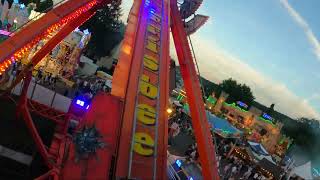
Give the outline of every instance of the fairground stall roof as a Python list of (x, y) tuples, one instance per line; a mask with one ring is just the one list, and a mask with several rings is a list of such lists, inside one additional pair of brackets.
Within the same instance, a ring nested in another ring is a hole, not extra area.
[[(215, 133), (216, 133), (225, 138), (237, 138), (241, 136), (242, 132), (235, 127), (226, 120), (218, 117), (212, 114), (208, 111), (206, 111), (207, 117), (208, 120)], [(188, 105), (184, 105), (184, 109), (185, 113), (189, 114), (189, 109)]]

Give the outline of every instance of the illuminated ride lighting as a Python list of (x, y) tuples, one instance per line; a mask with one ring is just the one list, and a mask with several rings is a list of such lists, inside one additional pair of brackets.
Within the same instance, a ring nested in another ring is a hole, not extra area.
[(259, 117), (259, 119), (272, 125), (275, 126), (274, 119), (275, 118), (273, 118), (269, 115), (265, 113), (263, 113), (262, 116)]
[(5, 71), (8, 67), (7, 63), (11, 64), (11, 62), (19, 61), (28, 51), (43, 39), (51, 37), (51, 34), (57, 30), (71, 21), (76, 20), (82, 13), (86, 12), (95, 6), (99, 2), (95, 0), (81, 7), (77, 10), (74, 12), (63, 18), (58, 22), (52, 25), (46, 30), (32, 41), (20, 49), (15, 52), (11, 57), (1, 62), (0, 63), (0, 74)]
[(83, 107), (84, 105), (84, 101), (78, 100), (77, 99), (76, 104), (77, 104)]
[(224, 105), (235, 108), (242, 111), (243, 112), (249, 112), (247, 110), (243, 109), (240, 107), (236, 105), (236, 103), (229, 104), (226, 102), (224, 102)]
[(180, 168), (182, 165), (182, 161), (180, 160), (176, 160), (175, 164)]
[(167, 111), (168, 114), (170, 114), (174, 111), (170, 108), (168, 108)]
[(267, 113), (263, 113), (262, 117), (269, 120), (273, 120), (273, 118), (269, 115)]
[(238, 103), (236, 104), (242, 107), (247, 109), (248, 107), (248, 105), (240, 101), (235, 102)]
[(88, 103), (91, 103), (87, 100), (86, 100), (82, 97), (77, 97), (75, 101), (74, 101), (76, 105), (82, 108), (83, 109), (88, 110), (90, 108), (90, 104)]
[(0, 30), (0, 34), (2, 35), (9, 36), (10, 37), (14, 35), (10, 32), (4, 30)]

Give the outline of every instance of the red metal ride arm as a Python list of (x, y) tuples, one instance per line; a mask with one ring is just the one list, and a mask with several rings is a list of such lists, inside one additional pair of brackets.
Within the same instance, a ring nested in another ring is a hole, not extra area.
[[(23, 77), (28, 73), (29, 73), (26, 78), (21, 99), (19, 103), (19, 109), (21, 109), (17, 112), (22, 114), (24, 121), (25, 121), (34, 140), (38, 150), (45, 162), (48, 167), (51, 168), (55, 165), (51, 162), (50, 163), (48, 152), (43, 143), (34, 125), (30, 114), (27, 105), (27, 98), (26, 96), (29, 83), (31, 79), (31, 70), (34, 66), (40, 62), (42, 58), (46, 55), (60, 42), (77, 27), (83, 23), (94, 14), (94, 9), (88, 9), (88, 11), (85, 11), (80, 14), (72, 21), (68, 21), (60, 31), (52, 38), (48, 41), (42, 49), (38, 51), (31, 61), (31, 66), (27, 66), (19, 75), (17, 79), (14, 84), (15, 85), (22, 80)], [(54, 23), (61, 21), (64, 15), (72, 14), (74, 10), (78, 10), (79, 4), (70, 9), (68, 9), (69, 6), (73, 6), (69, 3), (65, 3), (57, 8), (52, 10), (39, 20), (26, 27), (22, 30), (18, 32), (15, 36), (9, 39), (3, 44), (0, 47), (0, 49), (5, 49), (16, 43), (17, 38), (22, 38), (22, 42), (18, 42), (17, 47), (16, 46), (8, 51), (1, 51), (0, 57), (10, 56), (16, 50), (26, 45), (22, 43), (27, 43), (34, 38), (33, 35), (44, 33), (40, 30), (43, 30), (41, 25), (39, 29), (35, 30), (36, 26), (41, 24), (45, 27), (52, 25)], [(62, 17), (52, 18), (53, 14), (63, 11)], [(33, 32), (31, 33), (25, 33), (27, 32)], [(88, 1), (83, 1), (86, 3)], [(81, 5), (85, 3), (80, 3)], [(4, 59), (0, 59), (0, 61)]]
[(6, 93), (10, 93), (13, 88), (19, 83), (21, 82), (27, 72), (38, 64), (49, 52), (77, 27), (78, 27), (88, 20), (93, 14), (94, 16), (94, 12), (93, 10), (89, 10), (81, 15), (74, 21), (72, 21), (67, 24), (53, 37), (33, 56), (31, 60), (29, 65), (23, 69), (12, 84), (6, 91)]
[(198, 147), (199, 154), (202, 170), (203, 177), (207, 180), (218, 180), (219, 176), (216, 165), (215, 150), (212, 142), (212, 138), (204, 106), (204, 103), (202, 99), (202, 94), (200, 88), (200, 84), (191, 53), (186, 33), (184, 29), (183, 23), (177, 6), (177, 0), (171, 0), (171, 18), (172, 22), (171, 27), (173, 38), (180, 66), (181, 73), (183, 78), (189, 105), (190, 107), (192, 122)]
[[(76, 12), (80, 8), (86, 6), (87, 10), (92, 8), (92, 6), (87, 6), (89, 2), (93, 2), (92, 0), (70, 0), (55, 8), (50, 11), (37, 20), (24, 27), (13, 36), (8, 39), (1, 44), (0, 49), (0, 66), (3, 61), (9, 59), (15, 53), (20, 50), (33, 41), (39, 41), (39, 36), (43, 35), (51, 26), (58, 23), (65, 17), (75, 12), (74, 16), (78, 16), (77, 15), (82, 12)], [(106, 0), (104, 1), (94, 1), (95, 7), (104, 3), (111, 2)]]
[[(22, 115), (24, 120), (27, 125), (36, 145), (39, 152), (46, 164), (50, 168), (54, 167), (52, 163), (50, 163), (48, 152), (44, 145), (42, 140), (38, 133), (37, 129), (36, 129), (29, 111), (27, 105), (27, 92), (32, 75), (31, 74), (32, 66), (26, 66), (23, 70), (19, 75), (17, 79), (14, 84), (15, 85), (21, 81), (23, 77), (27, 74), (24, 82), (23, 91), (18, 106), (18, 110), (17, 112), (19, 116)], [(78, 17), (76, 21), (71, 21), (66, 25), (52, 38), (47, 42), (45, 46), (40, 49), (32, 59), (30, 63), (34, 66), (40, 62), (42, 58), (46, 55), (61, 41), (77, 27), (83, 23), (95, 13), (92, 11), (87, 11), (82, 14)], [(10, 86), (13, 87), (15, 86)]]

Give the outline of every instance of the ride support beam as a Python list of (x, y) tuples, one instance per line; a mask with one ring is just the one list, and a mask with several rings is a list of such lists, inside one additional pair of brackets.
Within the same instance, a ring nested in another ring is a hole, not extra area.
[[(119, 97), (123, 99), (127, 96), (126, 95), (128, 88), (129, 79), (131, 71), (130, 69), (132, 65), (133, 61), (132, 61), (135, 49), (134, 47), (136, 47), (138, 43), (137, 40), (137, 36), (139, 35), (139, 31), (141, 19), (142, 18), (138, 15), (141, 10), (141, 6), (140, 6), (142, 2), (141, 0), (134, 0), (134, 2), (129, 14), (126, 29), (120, 50), (119, 55), (119, 60), (117, 64), (113, 75), (113, 79), (111, 93), (113, 95)], [(140, 44), (140, 48), (141, 50), (141, 46)]]
[(183, 23), (177, 5), (177, 0), (171, 0), (171, 26), (172, 34), (178, 58), (181, 72), (186, 92), (188, 103), (190, 108), (192, 123), (194, 129), (196, 141), (198, 146), (198, 150), (202, 169), (203, 178), (210, 180), (216, 180), (220, 179), (219, 177), (215, 155), (215, 150), (212, 141), (212, 137), (209, 126), (207, 118), (201, 91), (200, 86), (199, 78), (195, 68), (195, 66), (189, 45)]
[(17, 113), (21, 113), (23, 119), (26, 124), (31, 135), (34, 141), (38, 151), (41, 156), (45, 162), (48, 168), (52, 168), (53, 166), (50, 162), (48, 152), (36, 128), (34, 124), (31, 116), (27, 106), (27, 96), (28, 88), (30, 84), (32, 76), (32, 74), (30, 70), (25, 77), (22, 92), (19, 101), (18, 107), (17, 109)]
[(159, 99), (159, 111), (158, 117), (159, 115), (158, 123), (159, 121), (158, 137), (157, 164), (156, 170), (157, 174), (157, 179), (162, 180), (167, 179), (167, 167), (168, 133), (168, 116), (167, 109), (169, 106), (169, 97), (170, 67), (170, 36), (170, 0), (163, 0), (163, 14), (162, 19), (163, 17), (162, 29), (161, 42), (162, 40), (161, 47), (161, 57), (159, 62), (160, 66), (160, 75), (159, 79), (160, 87), (159, 92), (160, 90)]
[(32, 120), (30, 113), (27, 106), (27, 93), (28, 89), (32, 76), (31, 72), (34, 66), (38, 64), (50, 51), (68, 35), (77, 27), (79, 26), (89, 19), (95, 12), (91, 10), (86, 12), (85, 12), (77, 18), (78, 19), (67, 24), (53, 37), (38, 51), (32, 59), (30, 63), (20, 73), (15, 81), (7, 91), (7, 93), (11, 91), (13, 87), (15, 87), (24, 77), (24, 81), (22, 93), (20, 97), (20, 101), (18, 105), (17, 118), (21, 114), (28, 127), (37, 147), (40, 154), (44, 160), (47, 166), (51, 168), (53, 166), (49, 162), (49, 156), (40, 136), (37, 131)]
[(59, 173), (57, 169), (55, 168), (54, 168), (50, 170), (46, 173), (34, 179), (35, 180), (46, 180), (50, 179), (55, 180), (59, 180), (58, 173)]
[[(111, 93), (113, 95), (121, 98), (125, 100), (124, 105), (124, 110), (123, 110), (121, 127), (119, 135), (117, 151), (116, 172), (116, 177), (128, 177), (128, 170), (129, 152), (131, 141), (133, 123), (135, 106), (135, 101), (136, 93), (138, 90), (137, 84), (139, 83), (139, 77), (140, 65), (142, 62), (142, 57), (143, 41), (138, 39), (143, 39), (144, 32), (146, 28), (146, 20), (143, 21), (140, 12), (143, 8), (142, 4), (144, 0), (135, 0), (131, 9), (130, 12), (123, 43), (120, 50), (119, 59), (118, 63), (115, 69)], [(137, 51), (141, 51), (138, 54)], [(131, 91), (132, 93), (126, 93)], [(135, 56), (140, 55), (137, 57)]]

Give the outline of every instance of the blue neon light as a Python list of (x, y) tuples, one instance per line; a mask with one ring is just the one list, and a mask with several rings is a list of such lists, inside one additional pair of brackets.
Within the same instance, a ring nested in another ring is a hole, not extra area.
[(84, 110), (88, 110), (90, 107), (90, 101), (86, 99), (86, 98), (82, 96), (79, 96), (75, 98), (73, 102), (74, 104)]
[(248, 108), (248, 105), (240, 101), (237, 101), (237, 105), (238, 105), (244, 108)]
[(24, 9), (26, 6), (24, 4), (20, 4), (20, 9)]
[(269, 115), (265, 113), (263, 113), (262, 117), (269, 120), (273, 120), (273, 118)]
[(154, 8), (150, 8), (150, 13), (154, 14), (155, 13), (155, 9)]
[(193, 180), (193, 178), (191, 177), (187, 178), (190, 180)]
[(176, 160), (176, 162), (175, 162), (178, 167), (181, 167), (182, 164), (181, 160)]
[(79, 106), (84, 106), (84, 101), (78, 99), (77, 101), (76, 99), (76, 104), (81, 105)]
[(145, 2), (145, 6), (149, 6), (150, 4), (150, 0), (146, 0)]

